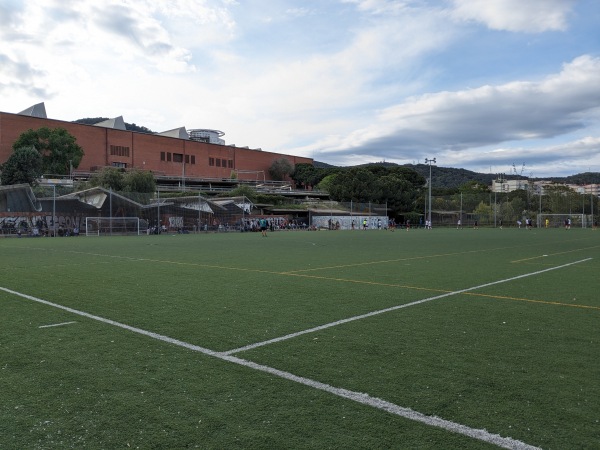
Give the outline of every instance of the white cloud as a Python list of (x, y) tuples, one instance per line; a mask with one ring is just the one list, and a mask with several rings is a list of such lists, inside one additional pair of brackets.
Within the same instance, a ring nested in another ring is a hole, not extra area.
[[(210, 85), (212, 91), (205, 96), (197, 95), (214, 122), (221, 123), (217, 128), (235, 130), (226, 134), (227, 142), (280, 150), (288, 149), (295, 144), (338, 129), (352, 130), (362, 121), (367, 119), (380, 102), (388, 102), (405, 97), (423, 83), (428, 74), (426, 70), (421, 71), (416, 81), (412, 76), (423, 55), (437, 51), (452, 40), (452, 31), (447, 28), (440, 30), (445, 18), (438, 14), (415, 11), (408, 15), (399, 17), (385, 17), (367, 25), (346, 30), (346, 45), (335, 52), (316, 51), (307, 55), (290, 54), (276, 60), (264, 60), (254, 55), (224, 52), (219, 60), (218, 74), (209, 74), (196, 84), (195, 91), (203, 90)], [(236, 123), (229, 125), (234, 115)], [(212, 79), (218, 75), (218, 84)], [(255, 130), (267, 130), (259, 134)]]
[(376, 14), (397, 13), (412, 5), (419, 6), (422, 4), (422, 0), (408, 0), (404, 1), (398, 0), (342, 0), (343, 3), (355, 4), (360, 11), (368, 12), (372, 14)]
[[(298, 3), (291, 0), (242, 2), (231, 0), (108, 0), (99, 3), (70, 0), (33, 0), (25, 2), (0, 2), (0, 94), (5, 112), (16, 112), (44, 100), (50, 117), (65, 120), (94, 116), (124, 116), (126, 120), (160, 131), (180, 126), (217, 128), (226, 132), (226, 142), (307, 156), (342, 165), (384, 160), (408, 163), (431, 155), (432, 149), (445, 160), (462, 164), (509, 155), (513, 147), (525, 156), (534, 148), (547, 149), (557, 144), (600, 135), (598, 59), (591, 56), (597, 53), (596, 22), (586, 11), (594, 11), (595, 0), (347, 0)], [(544, 76), (565, 61), (571, 61), (553, 75)], [(519, 31), (510, 35), (493, 32), (489, 29)], [(470, 21), (487, 25), (470, 27)]]
[(517, 32), (536, 33), (548, 31), (561, 31), (567, 29), (568, 19), (576, 0), (451, 0), (455, 8), (453, 14), (456, 19), (480, 22), (492, 29)]
[(526, 167), (526, 171), (543, 169), (541, 173), (550, 173), (563, 171), (565, 164), (582, 167), (600, 165), (600, 137), (587, 136), (576, 140), (554, 145), (539, 145), (531, 147), (516, 146), (512, 147), (492, 147), (475, 149), (459, 152), (442, 152), (440, 159), (450, 164), (460, 166), (466, 163), (485, 172), (487, 168), (492, 167), (494, 172), (499, 171), (506, 172), (506, 168), (514, 164)]
[[(547, 148), (543, 154), (522, 149), (500, 151), (494, 146), (502, 142), (516, 142), (539, 141), (582, 130), (591, 124), (600, 124), (600, 92), (597, 88), (600, 84), (600, 58), (582, 56), (563, 66), (562, 71), (539, 81), (524, 81), (453, 92), (443, 92), (420, 95), (381, 111), (376, 122), (343, 136), (327, 136), (311, 147), (302, 149), (306, 154), (316, 153), (320, 159), (342, 159), (349, 155), (368, 157), (406, 163), (413, 160), (415, 153), (425, 156), (434, 149), (445, 154), (445, 160), (458, 164), (469, 159), (473, 165), (484, 159), (489, 164), (501, 158), (512, 158), (516, 155), (533, 160), (550, 158)], [(556, 146), (556, 157), (564, 157), (564, 147)], [(597, 142), (592, 136), (587, 142), (594, 144), (586, 150), (597, 148)], [(487, 146), (495, 151), (481, 150)], [(573, 151), (580, 147), (574, 145)]]

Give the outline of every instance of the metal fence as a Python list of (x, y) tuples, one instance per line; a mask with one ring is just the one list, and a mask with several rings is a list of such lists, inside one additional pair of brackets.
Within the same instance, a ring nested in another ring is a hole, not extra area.
[(136, 217), (140, 219), (141, 231), (147, 233), (184, 233), (246, 231), (257, 230), (260, 217), (268, 217), (271, 229), (303, 229), (320, 228), (343, 229), (362, 226), (366, 219), (371, 229), (409, 223), (413, 227), (423, 226), (431, 208), (432, 226), (437, 227), (458, 226), (459, 219), (462, 226), (515, 227), (529, 219), (537, 226), (550, 214), (572, 217), (574, 226), (588, 227), (597, 221), (599, 206), (597, 197), (569, 192), (550, 192), (540, 196), (521, 191), (502, 193), (476, 192), (432, 197), (430, 206), (427, 198), (412, 211), (391, 212), (386, 204), (323, 201), (318, 199), (286, 199), (284, 205), (253, 204), (247, 197), (216, 197), (198, 193), (157, 192), (145, 193), (114, 191), (97, 187), (81, 190), (62, 185), (39, 186), (33, 189), (24, 184), (0, 190), (0, 234), (57, 235), (85, 234), (86, 218), (92, 217), (115, 218)]
[[(432, 197), (431, 204), (432, 223), (436, 226), (458, 226), (459, 219), (462, 226), (474, 226), (476, 222), (478, 226), (499, 227), (519, 227), (519, 222), (523, 225), (528, 218), (534, 226), (543, 227), (543, 219), (547, 214), (563, 215), (577, 221), (578, 225), (584, 227), (590, 227), (595, 221), (598, 216), (599, 198), (592, 195), (569, 192), (549, 192), (542, 195), (535, 195), (522, 191), (515, 191), (506, 193), (461, 193), (450, 195)], [(426, 200), (423, 206), (423, 217), (427, 217), (429, 212)]]

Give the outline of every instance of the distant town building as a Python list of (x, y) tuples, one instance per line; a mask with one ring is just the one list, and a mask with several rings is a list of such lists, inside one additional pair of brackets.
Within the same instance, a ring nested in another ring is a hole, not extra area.
[[(555, 182), (544, 180), (533, 181), (521, 179), (517, 180), (501, 179), (497, 179), (492, 182), (491, 189), (492, 192), (501, 193), (512, 192), (516, 190), (526, 190), (531, 189), (534, 194), (545, 194), (548, 187), (553, 186), (557, 186)], [(583, 185), (567, 184), (562, 184), (560, 185), (565, 186), (580, 194), (588, 194), (600, 197), (600, 184), (587, 184)]]
[(498, 193), (503, 192), (511, 192), (515, 190), (527, 190), (531, 183), (527, 180), (517, 180), (501, 179), (497, 179), (492, 182), (491, 190)]

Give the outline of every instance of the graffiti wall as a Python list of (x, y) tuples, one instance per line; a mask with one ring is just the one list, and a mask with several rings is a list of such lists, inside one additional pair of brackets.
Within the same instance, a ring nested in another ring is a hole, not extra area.
[(65, 235), (72, 234), (80, 230), (84, 232), (85, 226), (85, 217), (74, 215), (58, 215), (53, 219), (52, 214), (42, 213), (1, 213), (0, 218), (0, 234), (5, 235), (15, 235), (42, 236), (51, 235), (56, 228), (56, 235)]
[(334, 216), (313, 216), (312, 219), (311, 224), (314, 228), (321, 229), (339, 229), (343, 230), (362, 229), (388, 229), (388, 218), (385, 216)]

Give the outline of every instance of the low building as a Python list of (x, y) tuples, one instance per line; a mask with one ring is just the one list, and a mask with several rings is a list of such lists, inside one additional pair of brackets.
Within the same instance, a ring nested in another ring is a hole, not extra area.
[(293, 165), (300, 163), (313, 164), (313, 159), (228, 145), (220, 137), (224, 134), (218, 130), (192, 129), (192, 137), (184, 127), (153, 134), (126, 130), (122, 116), (92, 125), (87, 125), (47, 118), (45, 104), (39, 103), (17, 114), (0, 112), (0, 164), (4, 163), (10, 156), (13, 150), (12, 145), (21, 134), (30, 129), (36, 130), (43, 127), (54, 128), (63, 128), (76, 138), (76, 143), (84, 149), (84, 156), (76, 171), (82, 174), (94, 172), (104, 167), (115, 167), (151, 171), (159, 176), (207, 179), (249, 179), (272, 180), (268, 170), (276, 159), (285, 158)]

